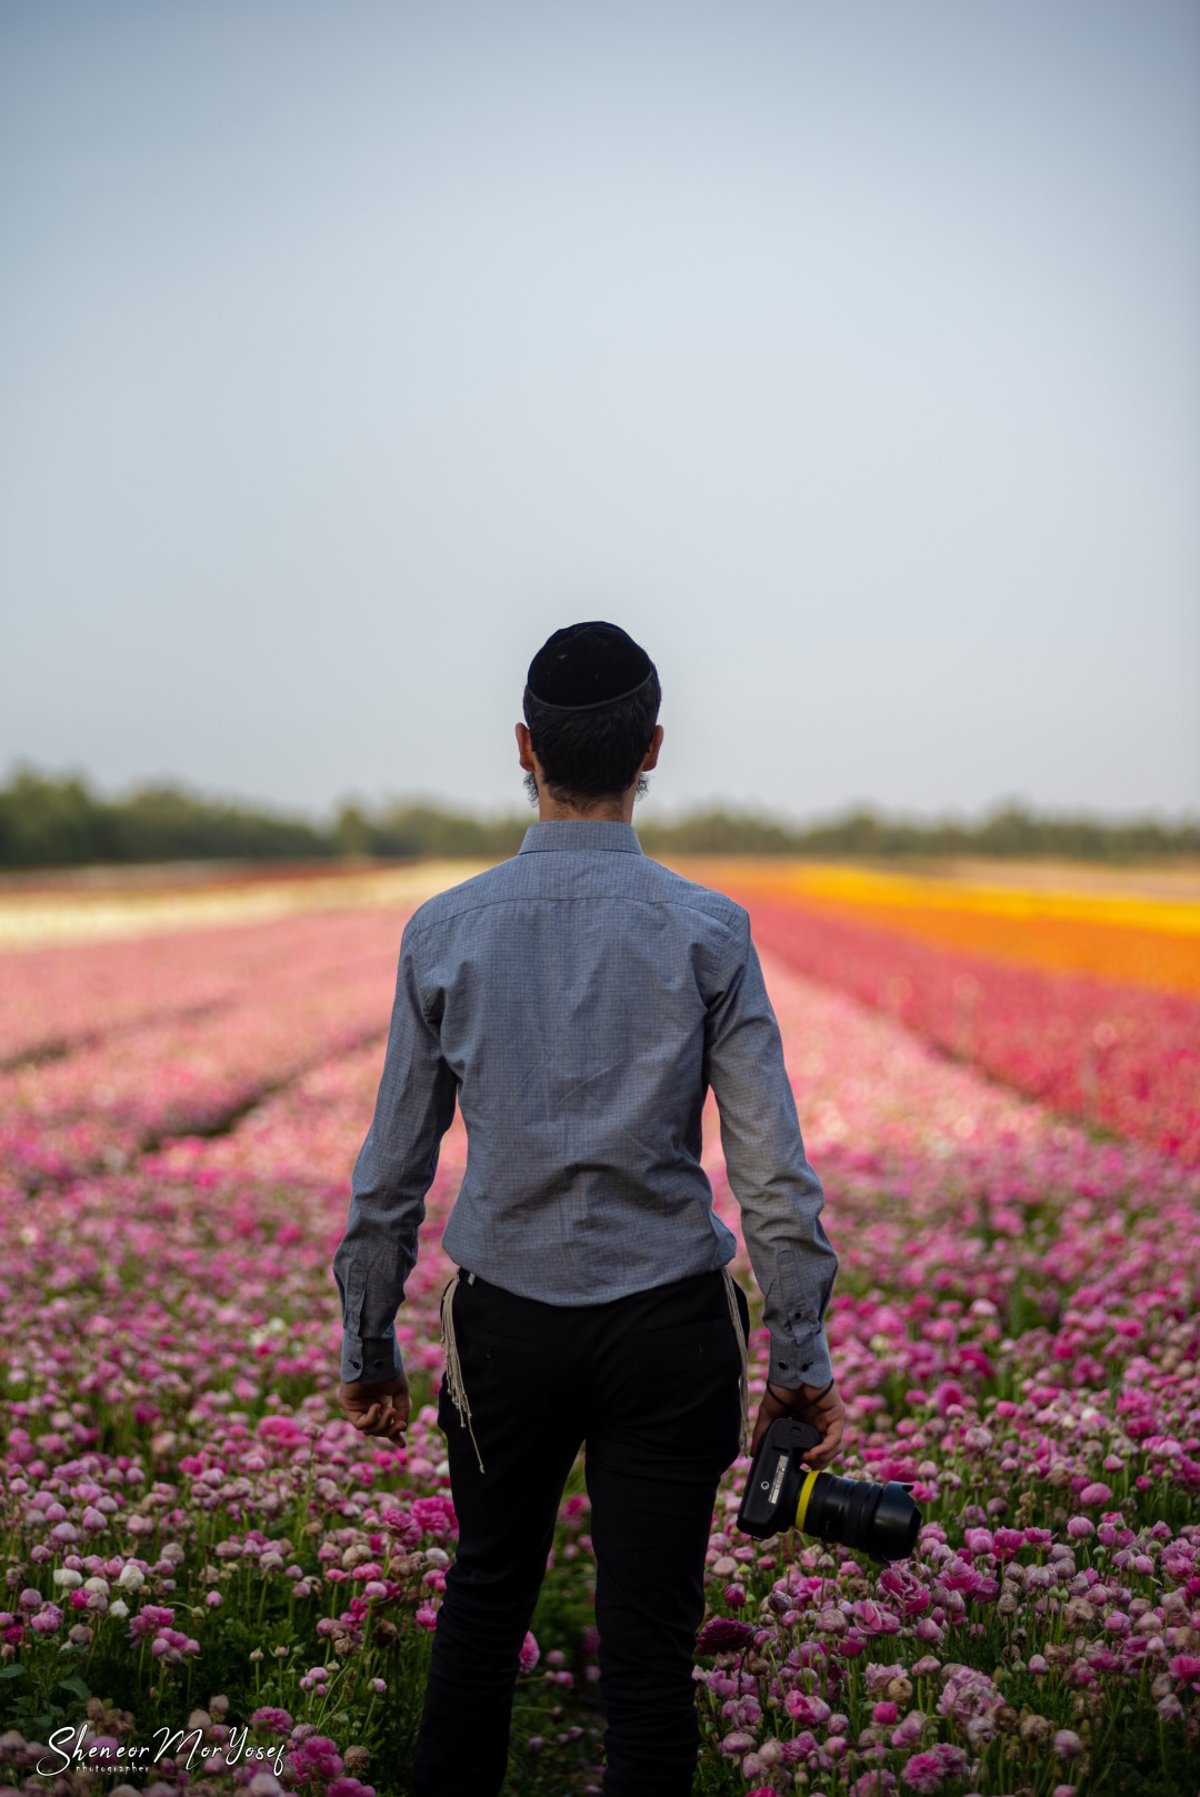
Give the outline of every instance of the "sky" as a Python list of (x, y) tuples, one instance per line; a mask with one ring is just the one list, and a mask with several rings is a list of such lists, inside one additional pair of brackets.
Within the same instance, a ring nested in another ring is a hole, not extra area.
[(719, 803), (807, 822), (866, 804), (896, 816), (977, 818), (1012, 800), (1045, 811), (1178, 819), (1200, 811), (1200, 9), (1188, 0), (726, 0), (553, 0), (6, 0), (0, 22), (0, 779), (25, 761), (117, 793), (154, 779), (324, 817), (346, 799), (432, 798), (494, 814), (527, 810), (513, 731), (529, 661), (553, 629), (590, 618), (620, 623), (652, 655), (662, 680), (664, 749), (634, 821)]

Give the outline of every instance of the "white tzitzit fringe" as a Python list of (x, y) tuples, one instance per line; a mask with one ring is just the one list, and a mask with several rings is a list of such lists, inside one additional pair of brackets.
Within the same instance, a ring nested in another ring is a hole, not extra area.
[(460, 1274), (457, 1270), (443, 1293), (441, 1304), (442, 1339), (445, 1351), (445, 1377), (450, 1398), (459, 1412), (460, 1423), (469, 1429), (481, 1473), (485, 1470), (471, 1423), (471, 1411), (464, 1386), (454, 1324), (453, 1300), (460, 1278)]
[(750, 1437), (748, 1379), (748, 1348), (736, 1295), (737, 1287), (727, 1265), (721, 1268), (724, 1277), (726, 1294), (741, 1358), (740, 1391), (740, 1454), (748, 1455)]

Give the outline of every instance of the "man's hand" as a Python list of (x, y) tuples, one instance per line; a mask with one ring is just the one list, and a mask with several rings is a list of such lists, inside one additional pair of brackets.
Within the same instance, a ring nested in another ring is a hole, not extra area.
[(364, 1434), (382, 1437), (402, 1446), (409, 1419), (409, 1387), (406, 1375), (401, 1372), (385, 1381), (370, 1384), (359, 1382), (340, 1382), (337, 1388), (338, 1401), (345, 1416)]
[(792, 1416), (807, 1423), (821, 1432), (821, 1441), (804, 1455), (804, 1463), (812, 1470), (824, 1470), (840, 1451), (845, 1423), (845, 1407), (835, 1384), (820, 1397), (821, 1387), (805, 1385), (793, 1390), (772, 1385), (769, 1381), (758, 1412), (751, 1443), (751, 1458), (756, 1453), (771, 1424), (780, 1417)]

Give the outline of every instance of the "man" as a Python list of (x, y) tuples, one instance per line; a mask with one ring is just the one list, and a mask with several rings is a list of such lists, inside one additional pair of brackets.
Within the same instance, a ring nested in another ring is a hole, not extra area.
[(800, 1413), (822, 1432), (807, 1464), (824, 1468), (839, 1451), (844, 1423), (822, 1324), (839, 1263), (819, 1220), (824, 1192), (805, 1154), (778, 1031), (743, 907), (645, 857), (630, 818), (663, 743), (658, 674), (644, 650), (613, 624), (589, 621), (554, 633), (532, 661), (515, 737), (538, 814), (515, 857), (426, 901), (405, 926), (385, 1064), (373, 1121), (354, 1168), (349, 1224), (333, 1260), (345, 1326), (339, 1398), (362, 1432), (402, 1440), (410, 1405), (394, 1329), (443, 1135), (460, 1103), (468, 1138), (468, 1166), (442, 1241), (458, 1271), (441, 1296), (446, 1365), (438, 1402), (460, 1534), (437, 1622), (411, 1787), (413, 1797), (496, 1797), (504, 1782), (519, 1648), (532, 1619), (567, 1475), (583, 1445), (591, 1514), (608, 1797), (688, 1797), (699, 1740), (692, 1673), (696, 1632), (703, 1618), (705, 1557), (719, 1481), (745, 1444), (748, 1301), (727, 1270), (737, 1239), (716, 1217), (701, 1157), (701, 1110), (710, 1084), (719, 1106), (722, 1144), (770, 1334), (769, 1376), (749, 1450), (778, 1415)]

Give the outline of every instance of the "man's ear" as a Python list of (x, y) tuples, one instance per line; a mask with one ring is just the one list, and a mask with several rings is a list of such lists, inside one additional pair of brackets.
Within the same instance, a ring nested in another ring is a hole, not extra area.
[(663, 726), (660, 724), (655, 726), (650, 742), (646, 757), (642, 764), (642, 771), (648, 771), (656, 766), (664, 735)]
[(519, 765), (527, 772), (535, 772), (532, 755), (531, 738), (528, 726), (523, 722), (517, 722), (515, 726), (515, 733), (519, 754)]

